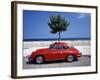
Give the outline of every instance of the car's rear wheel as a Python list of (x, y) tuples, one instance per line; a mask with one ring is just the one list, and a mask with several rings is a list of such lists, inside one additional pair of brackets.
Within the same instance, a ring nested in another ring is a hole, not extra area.
[(40, 64), (42, 64), (44, 61), (44, 57), (42, 56), (36, 56), (35, 61), (35, 63)]
[(68, 62), (71, 62), (75, 60), (75, 57), (72, 55), (68, 55), (66, 58), (67, 63)]

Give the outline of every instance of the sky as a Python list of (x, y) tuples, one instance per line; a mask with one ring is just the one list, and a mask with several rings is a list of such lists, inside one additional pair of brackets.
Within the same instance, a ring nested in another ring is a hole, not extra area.
[(58, 33), (54, 34), (51, 34), (50, 32), (51, 30), (49, 26), (48, 27), (48, 23), (49, 21), (51, 16), (58, 15), (62, 15), (60, 16), (65, 17), (66, 20), (70, 22), (70, 24), (67, 29), (68, 30), (61, 33), (61, 38), (90, 38), (91, 34), (90, 36), (91, 31), (90, 33), (91, 29), (90, 30), (91, 26), (91, 14), (89, 13), (81, 13), (77, 12), (79, 13), (73, 12), (57, 12), (45, 11), (41, 11), (27, 10), (23, 10), (23, 39), (43, 39), (54, 38), (58, 38)]

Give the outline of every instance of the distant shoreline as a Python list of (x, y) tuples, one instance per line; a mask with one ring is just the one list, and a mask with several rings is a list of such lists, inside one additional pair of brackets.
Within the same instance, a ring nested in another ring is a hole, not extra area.
[[(49, 38), (45, 39), (41, 38), (42, 39), (23, 39), (23, 41), (51, 41), (58, 40), (58, 38)], [(62, 42), (64, 40), (91, 40), (91, 38), (61, 38)]]

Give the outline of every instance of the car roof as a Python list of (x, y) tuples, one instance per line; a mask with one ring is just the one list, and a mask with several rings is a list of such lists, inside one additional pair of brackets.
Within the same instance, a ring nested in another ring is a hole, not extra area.
[(68, 44), (64, 42), (56, 42), (52, 44), (55, 45), (55, 44), (58, 45), (64, 45), (68, 46)]

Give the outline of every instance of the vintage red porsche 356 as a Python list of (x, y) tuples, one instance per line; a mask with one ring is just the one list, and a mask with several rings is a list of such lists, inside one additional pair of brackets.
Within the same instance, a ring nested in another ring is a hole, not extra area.
[(50, 48), (45, 48), (35, 50), (37, 51), (32, 52), (29, 58), (27, 59), (30, 61), (34, 62), (38, 64), (40, 64), (46, 61), (57, 60), (64, 60), (68, 62), (72, 62), (73, 61), (82, 55), (77, 49), (71, 46), (67, 46), (69, 45), (63, 42), (56, 42), (52, 44), (48, 47)]

